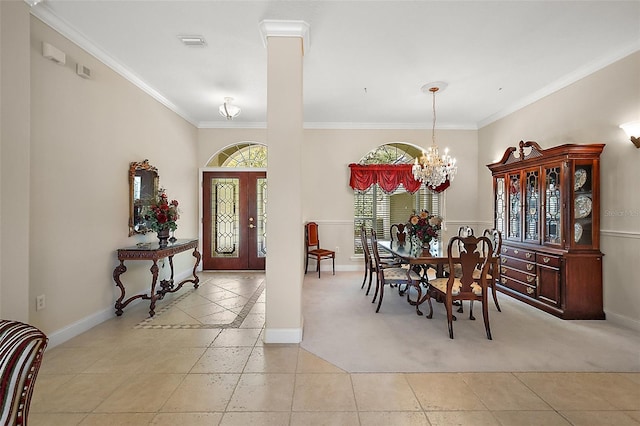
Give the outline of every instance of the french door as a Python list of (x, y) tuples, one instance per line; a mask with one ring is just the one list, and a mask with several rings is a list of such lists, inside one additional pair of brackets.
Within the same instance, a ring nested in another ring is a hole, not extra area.
[(204, 172), (203, 180), (203, 270), (264, 270), (266, 254), (266, 193), (267, 187), (266, 172), (244, 172), (223, 171), (219, 172)]

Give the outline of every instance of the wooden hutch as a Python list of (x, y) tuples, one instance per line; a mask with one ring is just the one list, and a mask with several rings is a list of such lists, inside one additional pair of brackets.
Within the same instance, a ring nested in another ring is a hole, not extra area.
[(502, 232), (503, 244), (500, 259), (500, 275), (498, 287), (502, 292), (563, 319), (604, 319), (602, 280), (602, 254), (599, 247), (600, 225), (599, 159), (605, 144), (574, 145), (569, 144), (543, 149), (535, 142), (519, 142), (519, 148), (510, 147), (499, 162), (487, 165), (492, 172), (494, 193), (494, 227)]

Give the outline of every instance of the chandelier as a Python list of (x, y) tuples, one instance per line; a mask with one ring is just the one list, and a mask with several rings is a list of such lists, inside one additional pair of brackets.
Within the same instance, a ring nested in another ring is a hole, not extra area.
[(234, 98), (230, 97), (224, 97), (225, 101), (224, 104), (220, 105), (219, 110), (220, 115), (224, 117), (228, 120), (231, 120), (239, 115), (240, 112), (240, 108), (236, 106), (231, 104)]
[(416, 157), (412, 170), (414, 178), (424, 183), (428, 187), (434, 189), (443, 184), (448, 180), (452, 181), (457, 171), (456, 159), (451, 157), (448, 153), (448, 148), (445, 149), (442, 157), (439, 153), (439, 149), (435, 141), (435, 131), (436, 117), (435, 98), (436, 92), (446, 89), (446, 83), (442, 82), (428, 83), (422, 87), (422, 92), (432, 92), (433, 121), (432, 128), (432, 144), (425, 152), (423, 149), (422, 156), (418, 159)]

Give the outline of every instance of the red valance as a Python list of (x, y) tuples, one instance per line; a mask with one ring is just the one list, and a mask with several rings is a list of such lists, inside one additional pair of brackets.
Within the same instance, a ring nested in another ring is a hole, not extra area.
[[(414, 193), (421, 187), (422, 183), (414, 179), (412, 172), (412, 164), (406, 164), (389, 165), (385, 164), (362, 165), (352, 163), (349, 166), (351, 170), (350, 185), (354, 190), (365, 191), (372, 185), (377, 183), (385, 192), (390, 193), (397, 189), (401, 183), (409, 193)], [(437, 192), (444, 191), (450, 184), (448, 180), (446, 182), (435, 189), (429, 188)]]

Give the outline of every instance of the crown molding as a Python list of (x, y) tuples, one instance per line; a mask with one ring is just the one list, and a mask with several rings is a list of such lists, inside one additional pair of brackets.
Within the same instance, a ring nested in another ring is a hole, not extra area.
[(125, 67), (115, 59), (90, 41), (80, 32), (75, 29), (65, 21), (56, 16), (50, 9), (45, 1), (30, 9), (30, 13), (78, 46), (116, 72), (156, 100), (171, 110), (191, 124), (197, 127), (197, 122), (188, 114), (168, 99), (154, 88), (146, 83), (132, 71)]
[(488, 125), (517, 111), (582, 79), (640, 50), (640, 40), (624, 47), (610, 54), (572, 72), (559, 79), (538, 91), (530, 95), (523, 98), (510, 106), (495, 113), (478, 122), (476, 127), (479, 129)]
[[(303, 129), (314, 130), (417, 130), (431, 130), (431, 127), (424, 124), (408, 123), (364, 123), (342, 122), (303, 122)], [(231, 128), (238, 129), (267, 129), (267, 122), (221, 121), (207, 121), (197, 123), (197, 128), (208, 129), (227, 129)], [(457, 124), (449, 124), (445, 123), (436, 127), (437, 130), (469, 130), (476, 131), (477, 127), (473, 123)]]
[[(370, 123), (362, 122), (358, 123), (350, 122), (305, 122), (302, 126), (306, 129), (340, 129), (349, 130), (353, 129), (372, 130), (383, 130), (387, 129), (394, 130), (431, 130), (433, 127), (423, 123)], [(444, 123), (436, 126), (436, 130), (476, 130), (478, 129), (475, 123), (464, 123), (460, 124)]]
[(310, 45), (309, 34), (309, 24), (304, 21), (298, 20), (267, 20), (260, 21), (259, 28), (264, 46), (267, 47), (267, 41), (268, 37), (298, 37), (302, 38), (303, 44), (303, 54), (307, 53)]
[(224, 121), (206, 121), (204, 122), (199, 122), (197, 127), (201, 129), (262, 129), (267, 129), (267, 122), (256, 122)]

